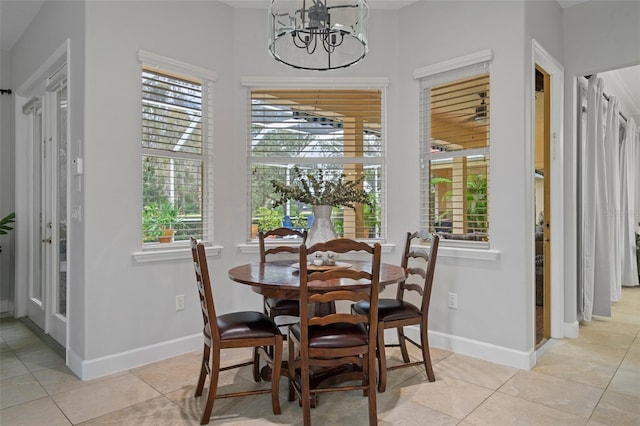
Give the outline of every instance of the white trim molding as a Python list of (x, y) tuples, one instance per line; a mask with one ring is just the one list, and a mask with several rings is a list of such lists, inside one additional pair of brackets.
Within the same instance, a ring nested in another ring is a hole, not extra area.
[(182, 74), (186, 73), (192, 76), (213, 81), (217, 81), (217, 73), (212, 70), (187, 63), (142, 50), (138, 50), (138, 60), (148, 66)]
[(469, 66), (491, 61), (493, 58), (493, 53), (491, 49), (487, 49), (470, 54), (455, 58), (419, 68), (414, 71), (413, 75), (415, 79), (419, 79), (432, 76), (441, 73)]
[(389, 84), (389, 78), (330, 78), (308, 77), (253, 77), (250, 76), (241, 78), (241, 84), (245, 87), (283, 87), (308, 88), (329, 87), (338, 89), (341, 88), (386, 88)]

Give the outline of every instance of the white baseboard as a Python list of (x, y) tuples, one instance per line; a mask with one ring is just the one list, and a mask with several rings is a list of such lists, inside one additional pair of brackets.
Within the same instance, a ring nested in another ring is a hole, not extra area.
[(576, 321), (568, 323), (564, 323), (564, 337), (569, 338), (577, 338), (579, 335), (579, 322), (577, 321)]
[(13, 314), (13, 304), (11, 301), (4, 299), (6, 300), (0, 300), (0, 313), (4, 313)]
[(182, 354), (202, 349), (203, 339), (201, 332), (197, 334), (128, 351), (91, 360), (84, 360), (71, 350), (67, 350), (67, 357), (68, 367), (82, 380), (88, 380), (127, 370)]
[[(429, 331), (428, 335), (430, 347), (437, 348), (499, 364), (505, 365), (520, 369), (529, 370), (535, 365), (535, 349), (533, 348), (528, 352), (516, 350), (487, 343), (434, 331)], [(412, 339), (419, 342), (419, 328), (415, 326), (405, 328), (405, 334)], [(385, 335), (385, 341), (393, 342), (397, 342), (397, 336), (394, 330), (386, 330)]]

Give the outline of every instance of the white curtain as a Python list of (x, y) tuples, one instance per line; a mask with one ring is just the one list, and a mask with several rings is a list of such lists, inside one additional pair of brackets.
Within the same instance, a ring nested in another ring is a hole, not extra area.
[(580, 148), (581, 152), (581, 258), (582, 308), (583, 320), (591, 321), (592, 315), (611, 316), (611, 303), (621, 298), (621, 285), (630, 286), (638, 285), (638, 271), (636, 261), (635, 232), (640, 216), (640, 151), (639, 132), (633, 120), (621, 121), (617, 99), (612, 96), (606, 99), (602, 80), (593, 75), (589, 80), (587, 90), (586, 117), (583, 117)]
[(640, 279), (637, 266), (635, 233), (636, 227), (640, 226), (640, 133), (633, 119), (629, 118), (622, 130), (622, 139), (620, 149), (621, 192), (620, 209), (620, 221), (621, 239), (620, 243), (622, 267), (621, 274), (621, 286), (640, 286)]

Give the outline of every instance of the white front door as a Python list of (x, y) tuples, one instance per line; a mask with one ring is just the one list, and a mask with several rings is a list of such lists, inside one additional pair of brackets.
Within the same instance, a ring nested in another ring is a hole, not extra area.
[(61, 345), (66, 346), (67, 305), (66, 300), (67, 272), (67, 188), (68, 104), (66, 70), (65, 65), (46, 79), (44, 92), (40, 98), (35, 98), (22, 110), (26, 114), (30, 114), (32, 151), (32, 183), (30, 241), (30, 254), (29, 263), (31, 274), (28, 281), (27, 316)]

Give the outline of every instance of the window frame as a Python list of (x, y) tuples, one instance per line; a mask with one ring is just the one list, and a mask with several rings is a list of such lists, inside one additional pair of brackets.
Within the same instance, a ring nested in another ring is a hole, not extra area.
[[(200, 157), (202, 162), (202, 180), (201, 184), (202, 190), (202, 241), (210, 247), (213, 236), (213, 199), (212, 194), (213, 186), (213, 85), (217, 79), (217, 72), (208, 69), (169, 58), (139, 49), (138, 54), (138, 60), (140, 64), (140, 76), (145, 69), (163, 74), (173, 74), (199, 81), (201, 88), (202, 153)], [(189, 247), (188, 240), (165, 243), (159, 243), (155, 242), (147, 243), (142, 242), (142, 252), (134, 253), (134, 257), (139, 262), (158, 260), (166, 260), (168, 255), (172, 258), (182, 258), (184, 249)], [(148, 154), (149, 150), (140, 145), (140, 156), (143, 160)], [(166, 254), (144, 258), (144, 252), (148, 253), (161, 252)], [(175, 158), (184, 159), (179, 153)], [(139, 234), (143, 239), (143, 229)], [(145, 200), (140, 198), (143, 205)], [(141, 102), (142, 100), (142, 86), (141, 88)]]
[[(248, 172), (247, 187), (247, 211), (249, 215), (246, 221), (246, 240), (249, 245), (257, 244), (257, 238), (252, 238), (251, 227), (252, 204), (251, 179), (250, 172), (254, 163), (265, 163), (265, 160), (271, 160), (272, 164), (280, 163), (282, 159), (277, 158), (253, 157), (250, 150), (251, 139), (252, 113), (251, 108), (252, 90), (267, 89), (290, 89), (311, 90), (315, 89), (324, 90), (330, 89), (341, 90), (353, 90), (364, 89), (381, 90), (381, 120), (382, 156), (373, 158), (363, 157), (361, 164), (380, 164), (383, 174), (380, 184), (380, 207), (381, 213), (380, 238), (358, 238), (359, 240), (384, 242), (386, 238), (386, 208), (385, 204), (386, 192), (386, 92), (389, 82), (389, 78), (296, 78), (274, 77), (243, 77), (240, 82), (246, 91), (247, 125), (247, 168)], [(298, 162), (298, 164), (307, 163), (315, 163), (326, 160), (319, 157)], [(331, 157), (335, 163), (349, 163), (348, 158), (338, 157)]]
[[(492, 79), (490, 65), (493, 60), (493, 53), (491, 49), (488, 49), (420, 68), (414, 71), (414, 77), (419, 84), (420, 138), (420, 201), (419, 222), (422, 229), (430, 229), (430, 201), (429, 196), (431, 189), (431, 161), (446, 157), (452, 158), (464, 156), (487, 155), (487, 172), (490, 168), (491, 160), (490, 152), (491, 144), (491, 121), (489, 117), (489, 140), (486, 147), (461, 150), (443, 153), (431, 153), (431, 114), (429, 102), (430, 96), (425, 95), (424, 91), (430, 91), (431, 87), (481, 74), (487, 74), (491, 85)], [(459, 239), (441, 239), (441, 244), (445, 249), (445, 255), (447, 246), (464, 250), (469, 249), (478, 249), (486, 251), (490, 248), (490, 228), (487, 232), (488, 241), (471, 241)], [(490, 223), (490, 199), (487, 197), (487, 211), (486, 222)], [(488, 195), (491, 182), (488, 173), (487, 190)], [(469, 257), (467, 253), (462, 253), (461, 257)]]

